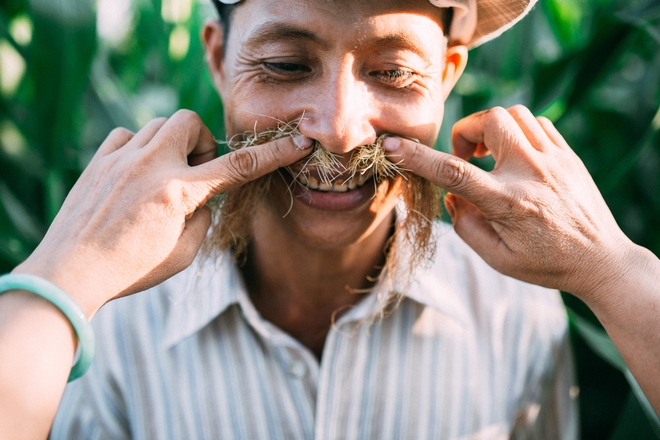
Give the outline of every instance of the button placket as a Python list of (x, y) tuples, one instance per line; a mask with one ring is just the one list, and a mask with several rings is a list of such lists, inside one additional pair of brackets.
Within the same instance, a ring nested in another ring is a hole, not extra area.
[(296, 359), (294, 358), (290, 363), (288, 372), (292, 377), (300, 379), (304, 377), (307, 371), (305, 364), (302, 360)]

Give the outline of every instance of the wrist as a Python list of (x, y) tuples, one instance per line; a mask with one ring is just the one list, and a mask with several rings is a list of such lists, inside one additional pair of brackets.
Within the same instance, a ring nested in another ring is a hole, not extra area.
[(619, 247), (615, 253), (607, 258), (607, 264), (602, 264), (598, 281), (593, 283), (592, 287), (576, 293), (594, 312), (602, 320), (606, 320), (609, 315), (619, 315), (626, 310), (634, 310), (637, 303), (642, 304), (652, 296), (656, 297), (660, 295), (660, 288), (658, 284), (660, 277), (660, 261), (651, 251), (628, 240), (626, 244)]
[(88, 284), (82, 281), (87, 277), (81, 271), (58, 269), (55, 265), (46, 263), (40, 264), (28, 259), (13, 270), (10, 274), (20, 274), (33, 275), (44, 279), (54, 284), (66, 293), (77, 305), (83, 312), (89, 321), (104, 303), (99, 303), (85, 285)]
[(13, 273), (0, 276), (0, 295), (10, 292), (22, 291), (29, 292), (46, 300), (56, 307), (69, 322), (74, 330), (78, 339), (79, 354), (78, 359), (71, 370), (69, 381), (73, 380), (81, 376), (89, 367), (92, 361), (94, 353), (94, 336), (88, 318), (73, 299), (67, 293), (51, 282), (36, 275), (21, 273)]

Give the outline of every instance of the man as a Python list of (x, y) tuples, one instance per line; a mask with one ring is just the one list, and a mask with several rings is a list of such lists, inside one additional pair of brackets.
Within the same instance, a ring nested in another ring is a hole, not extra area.
[[(501, 30), (526, 10), (523, 3), (451, 2), (454, 16), (423, 1), (349, 2), (243, 0), (227, 20), (231, 29), (210, 22), (203, 34), (210, 66), (227, 108), (227, 126), (231, 134), (271, 125), (261, 115), (300, 121), (300, 138), (286, 137), (215, 158), (216, 141), (195, 115), (181, 110), (167, 120), (154, 120), (136, 134), (118, 128), (109, 135), (75, 186), (37, 250), (2, 281), (0, 305), (0, 438), (44, 438), (50, 429), (78, 343), (69, 319), (83, 326), (107, 301), (153, 287), (190, 265), (207, 234), (212, 215), (205, 205), (214, 194), (227, 193), (272, 172), (272, 185), (244, 223), (251, 232), (242, 266), (231, 258), (200, 261), (184, 273), (146, 293), (110, 305), (95, 321), (101, 349), (90, 372), (68, 390), (52, 433), (53, 438), (444, 438), (571, 437), (575, 435), (564, 319), (557, 294), (495, 274), (447, 228), (434, 224), (437, 247), (434, 260), (419, 266), (406, 278), (391, 277), (415, 257), (403, 246), (393, 253), (413, 203), (394, 211), (399, 187), (407, 185), (396, 177), (346, 189), (344, 176), (321, 192), (293, 171), (321, 143), (347, 160), (360, 145), (389, 132), (382, 144), (392, 162), (452, 193), (445, 199), (456, 233), (489, 264), (501, 272), (529, 282), (569, 291), (584, 300), (601, 320), (655, 409), (660, 409), (659, 259), (622, 234), (585, 168), (550, 122), (521, 107), (494, 109), (466, 117), (453, 127), (454, 156), (430, 150), (441, 118), (442, 102), (465, 64), (465, 44), (475, 44), (480, 29)], [(71, 319), (36, 294), (45, 284), (80, 313)], [(491, 151), (498, 165), (486, 174), (464, 160)], [(299, 191), (276, 181), (283, 178), (309, 188), (286, 200), (280, 191)], [(20, 288), (8, 281), (27, 274), (34, 277)], [(436, 44), (448, 28), (451, 48)]]
[[(448, 227), (434, 225), (434, 260), (409, 268), (413, 249), (399, 244), (405, 219), (418, 214), (408, 206), (395, 209), (410, 176), (377, 180), (369, 174), (353, 186), (343, 173), (323, 190), (311, 182), (322, 179), (317, 168), (294, 165), (272, 177), (260, 196), (249, 214), (237, 218), (247, 229), (247, 246), (237, 266), (226, 256), (218, 261), (205, 260), (147, 294), (120, 302), (95, 319), (101, 349), (89, 374), (68, 389), (52, 432), (52, 438), (505, 438), (575, 438), (576, 424), (571, 364), (562, 305), (558, 294), (504, 277), (488, 267)], [(296, 121), (298, 147), (319, 143), (346, 167), (359, 146), (373, 143), (383, 132), (433, 146), (442, 121), (444, 101), (465, 67), (468, 45), (512, 22), (526, 11), (527, 2), (509, 2), (516, 13), (502, 18), (500, 3), (490, 17), (499, 24), (487, 31), (489, 13), (481, 2), (429, 2), (425, 0), (345, 1), (246, 0), (233, 7), (221, 6), (223, 24), (211, 20), (202, 31), (209, 67), (224, 104), (228, 136), (272, 128), (279, 121)], [(389, 149), (398, 147), (394, 138), (383, 141)], [(152, 123), (152, 134), (163, 126), (163, 121)]]

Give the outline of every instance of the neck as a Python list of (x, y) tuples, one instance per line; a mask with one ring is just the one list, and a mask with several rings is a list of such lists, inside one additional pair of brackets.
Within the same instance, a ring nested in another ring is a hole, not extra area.
[(383, 221), (372, 233), (355, 243), (342, 247), (325, 248), (304, 243), (288, 235), (277, 226), (278, 222), (270, 220), (267, 213), (260, 213), (256, 217), (253, 235), (246, 264), (242, 269), (248, 290), (256, 308), (263, 317), (291, 335), (309, 348), (320, 358), (325, 338), (334, 320), (358, 302), (373, 285), (384, 263), (384, 246), (391, 233), (392, 214), (389, 221)]

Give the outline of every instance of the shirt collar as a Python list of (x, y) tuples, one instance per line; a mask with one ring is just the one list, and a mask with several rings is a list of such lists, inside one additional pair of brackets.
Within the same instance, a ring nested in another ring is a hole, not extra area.
[(174, 283), (172, 287), (171, 305), (166, 319), (164, 343), (164, 347), (168, 348), (174, 345), (203, 328), (232, 305), (239, 303), (241, 296), (246, 296), (243, 282), (237, 267), (231, 260), (229, 254), (220, 255), (217, 260), (210, 258), (198, 258), (181, 276), (170, 279), (167, 283)]
[[(262, 319), (249, 298), (239, 270), (227, 253), (214, 261), (209, 258), (203, 260), (199, 259), (181, 276), (171, 279), (172, 302), (166, 321), (164, 347), (168, 348), (199, 331), (234, 304), (239, 305), (244, 317), (254, 329), (266, 337), (273, 338), (274, 342), (283, 337), (281, 331), (277, 331), (271, 323)], [(454, 282), (455, 276), (443, 261), (435, 261), (415, 270), (408, 285), (397, 279), (393, 288), (403, 293), (403, 301), (412, 300), (436, 310), (459, 323), (469, 323), (469, 314), (465, 300), (457, 290)], [(378, 283), (370, 294), (365, 296), (358, 304), (339, 318), (336, 324), (366, 320), (375, 316), (387, 304), (390, 288)], [(451, 251), (445, 252), (457, 238), (451, 227), (440, 222), (435, 229), (439, 242), (435, 258), (452, 258)]]

